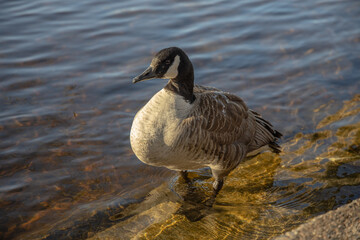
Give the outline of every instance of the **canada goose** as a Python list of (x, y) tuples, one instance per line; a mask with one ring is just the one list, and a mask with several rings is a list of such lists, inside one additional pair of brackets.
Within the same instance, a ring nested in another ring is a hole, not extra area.
[(249, 109), (241, 98), (230, 93), (219, 90), (215, 88), (194, 85), (194, 76), (193, 65), (184, 51), (176, 47), (171, 47), (159, 51), (152, 60), (150, 66), (140, 75), (133, 79), (133, 83), (155, 78), (164, 79), (169, 79), (167, 85), (152, 97), (148, 103), (136, 114), (132, 124), (130, 136), (131, 146), (136, 156), (143, 162), (150, 165), (166, 167), (170, 169), (180, 171), (183, 177), (187, 179), (186, 170), (210, 167), (214, 178), (213, 188), (216, 195), (223, 186), (223, 180), (232, 170), (238, 166), (249, 153), (261, 149), (266, 146), (274, 152), (280, 153), (280, 146), (275, 142), (283, 135), (276, 131), (270, 123), (262, 118), (259, 114)]

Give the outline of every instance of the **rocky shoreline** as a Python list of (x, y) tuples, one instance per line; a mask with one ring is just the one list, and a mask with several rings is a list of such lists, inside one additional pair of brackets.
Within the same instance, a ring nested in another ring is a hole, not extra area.
[(356, 240), (360, 240), (360, 199), (356, 199), (350, 203), (340, 207), (335, 210), (330, 211), (322, 215), (316, 217), (301, 225), (295, 229), (273, 239), (276, 240), (296, 240), (309, 239), (313, 240), (320, 239), (334, 239), (341, 240), (339, 239)]

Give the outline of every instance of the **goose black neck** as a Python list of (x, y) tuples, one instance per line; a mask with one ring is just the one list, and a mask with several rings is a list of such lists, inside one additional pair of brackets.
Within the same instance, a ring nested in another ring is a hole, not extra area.
[(193, 94), (194, 82), (194, 78), (193, 73), (191, 73), (184, 76), (181, 78), (179, 77), (172, 79), (171, 78), (165, 87), (165, 89), (173, 92), (182, 96), (187, 101), (192, 104), (195, 100), (195, 95)]

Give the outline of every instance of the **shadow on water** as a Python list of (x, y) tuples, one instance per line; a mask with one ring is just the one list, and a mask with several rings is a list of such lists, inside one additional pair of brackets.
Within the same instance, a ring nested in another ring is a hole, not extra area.
[[(180, 176), (173, 177), (170, 183), (165, 183), (154, 189), (145, 197), (134, 202), (107, 210), (96, 214), (82, 223), (74, 223), (73, 227), (60, 231), (52, 231), (46, 239), (107, 239), (177, 239), (180, 235), (185, 239), (199, 238), (206, 237), (212, 239), (227, 238), (252, 238), (267, 239), (278, 235), (295, 227), (308, 219), (338, 207), (360, 197), (360, 95), (356, 95), (352, 100), (345, 101), (343, 107), (337, 112), (320, 121), (314, 133), (299, 133), (283, 143), (283, 152), (279, 155), (267, 152), (248, 160), (242, 164), (229, 175), (223, 188), (217, 197), (213, 206), (209, 207), (206, 202), (211, 195), (212, 178), (209, 169), (189, 172), (191, 183), (187, 183)], [(337, 128), (338, 124), (345, 121), (349, 124)], [(90, 232), (93, 226), (97, 226), (96, 231)]]

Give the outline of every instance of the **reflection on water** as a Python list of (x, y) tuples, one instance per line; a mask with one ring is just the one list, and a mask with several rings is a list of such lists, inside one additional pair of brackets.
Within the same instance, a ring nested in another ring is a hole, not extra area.
[[(198, 238), (207, 234), (219, 238), (247, 236), (266, 238), (283, 232), (312, 217), (359, 197), (359, 69), (360, 4), (358, 0), (335, 1), (331, 0), (277, 1), (248, 0), (240, 1), (202, 0), (194, 2), (167, 2), (162, 0), (108, 1), (89, 0), (85, 1), (36, 0), (32, 1), (1, 1), (0, 7), (0, 239), (81, 239), (122, 234), (129, 237), (168, 239), (183, 233), (190, 238)], [(131, 152), (129, 141), (129, 131), (134, 114), (166, 83), (161, 80), (148, 81), (139, 86), (131, 85), (131, 79), (148, 65), (152, 53), (169, 46), (179, 46), (187, 52), (194, 64), (197, 83), (216, 87), (240, 95), (251, 108), (261, 113), (285, 135), (282, 145), (285, 151), (279, 156), (266, 153), (251, 159), (231, 174), (212, 208), (206, 207), (211, 181), (209, 171), (203, 169), (191, 173), (192, 182), (189, 187), (170, 170), (142, 165)]]

